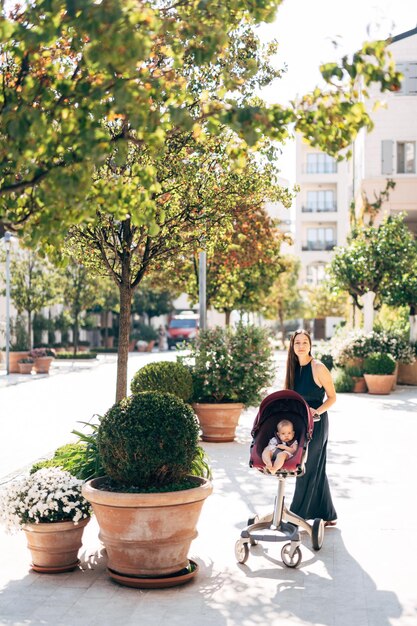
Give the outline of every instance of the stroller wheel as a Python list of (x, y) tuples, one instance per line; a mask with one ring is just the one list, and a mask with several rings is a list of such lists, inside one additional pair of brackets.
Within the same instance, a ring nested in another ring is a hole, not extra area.
[(291, 543), (288, 543), (283, 546), (281, 553), (281, 557), (284, 564), (285, 565), (290, 568), (294, 568), (298, 566), (301, 561), (302, 556), (301, 549), (297, 546), (292, 557), (290, 554), (291, 547)]
[(320, 518), (316, 518), (313, 523), (311, 536), (313, 549), (317, 551), (320, 550), (323, 544), (324, 536), (324, 521)]
[(240, 540), (238, 540), (235, 545), (235, 553), (236, 559), (239, 563), (244, 564), (247, 560), (249, 556), (249, 547), (247, 543), (244, 543)]

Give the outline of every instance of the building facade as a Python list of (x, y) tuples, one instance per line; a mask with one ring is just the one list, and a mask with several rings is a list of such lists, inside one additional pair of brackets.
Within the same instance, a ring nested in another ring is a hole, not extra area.
[(397, 67), (405, 76), (399, 92), (381, 94), (378, 90), (370, 91), (370, 111), (375, 101), (383, 101), (384, 105), (372, 112), (374, 127), (370, 133), (361, 132), (352, 148), (353, 158), (339, 162), (325, 154), (307, 145), (299, 135), (296, 140), (296, 181), (300, 188), (296, 203), (295, 233), (295, 252), (301, 261), (300, 285), (316, 285), (325, 277), (326, 266), (331, 260), (333, 247), (344, 245), (350, 229), (350, 205), (354, 201), (357, 212), (361, 209), (366, 198), (369, 203), (374, 202), (385, 189), (389, 178), (395, 182), (395, 188), (390, 191), (388, 200), (383, 203), (379, 218), (402, 211), (406, 213), (405, 220), (411, 231), (417, 233), (417, 28), (391, 38), (389, 49)]

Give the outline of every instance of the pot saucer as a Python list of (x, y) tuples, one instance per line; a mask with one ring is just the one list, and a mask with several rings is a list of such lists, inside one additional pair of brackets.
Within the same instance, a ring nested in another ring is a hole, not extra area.
[(144, 588), (155, 589), (166, 588), (181, 585), (187, 583), (197, 574), (199, 567), (195, 561), (189, 559), (189, 566), (176, 573), (158, 577), (142, 577), (123, 575), (109, 568), (107, 568), (109, 575), (113, 580), (122, 585), (137, 588)]
[(62, 573), (74, 570), (80, 563), (79, 559), (72, 563), (65, 566), (54, 567), (52, 566), (42, 566), (34, 564), (31, 564), (31, 567), (34, 572), (51, 574)]

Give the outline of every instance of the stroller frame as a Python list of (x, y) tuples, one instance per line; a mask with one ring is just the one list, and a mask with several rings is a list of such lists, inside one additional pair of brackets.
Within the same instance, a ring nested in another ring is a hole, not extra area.
[(312, 524), (289, 510), (285, 505), (285, 483), (287, 476), (300, 476), (304, 473), (308, 450), (308, 443), (312, 435), (314, 421), (309, 408), (302, 397), (294, 391), (286, 390), (271, 394), (262, 402), (252, 430), (253, 439), (251, 447), (251, 458), (250, 465), (265, 473), (264, 462), (260, 459), (259, 450), (254, 449), (258, 433), (265, 413), (274, 406), (274, 402), (281, 402), (285, 406), (297, 406), (306, 426), (305, 437), (300, 437), (299, 448), (294, 459), (288, 459), (276, 474), (278, 482), (274, 505), (273, 512), (262, 517), (256, 515), (248, 519), (247, 526), (241, 531), (241, 535), (235, 546), (235, 555), (238, 562), (243, 564), (248, 560), (251, 546), (255, 546), (260, 542), (286, 542), (281, 551), (281, 557), (285, 566), (295, 568), (300, 564), (302, 559), (300, 529), (305, 530), (310, 537), (314, 551), (320, 550), (323, 544), (324, 534), (324, 521), (320, 518), (315, 518)]

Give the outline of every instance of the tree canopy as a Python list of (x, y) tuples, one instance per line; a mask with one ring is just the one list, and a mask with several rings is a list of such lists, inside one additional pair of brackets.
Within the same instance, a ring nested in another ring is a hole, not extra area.
[[(42, 238), (64, 236), (69, 225), (94, 218), (94, 209), (86, 199), (91, 192), (94, 169), (101, 166), (116, 148), (121, 162), (131, 146), (144, 146), (155, 155), (164, 152), (167, 141), (179, 131), (189, 131), (201, 144), (227, 127), (235, 134), (228, 147), (230, 158), (240, 167), (250, 145), (254, 146), (266, 135), (280, 143), (286, 139), (290, 124), (304, 134), (310, 143), (334, 155), (350, 145), (360, 128), (370, 128), (372, 124), (362, 97), (369, 85), (376, 82), (382, 90), (398, 88), (400, 76), (388, 62), (384, 42), (367, 44), (351, 58), (321, 67), (328, 89), (316, 90), (288, 106), (266, 105), (252, 98), (255, 88), (268, 84), (280, 75), (267, 61), (276, 48), (262, 46), (254, 28), (261, 21), (272, 21), (282, 0), (237, 0), (205, 2), (162, 0), (41, 0), (18, 7), (7, 17), (3, 8), (0, 18), (0, 67), (2, 82), (0, 93), (0, 218), (9, 229), (18, 229), (30, 220), (30, 232), (25, 233), (34, 245)], [(156, 171), (150, 165), (136, 173), (142, 196), (145, 219), (150, 223), (156, 224), (158, 207), (152, 194), (157, 186)]]

